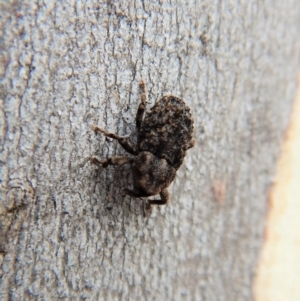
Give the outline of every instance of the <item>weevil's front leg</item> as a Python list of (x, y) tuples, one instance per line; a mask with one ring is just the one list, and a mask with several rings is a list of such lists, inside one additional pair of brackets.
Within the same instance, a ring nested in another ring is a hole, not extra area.
[(117, 156), (109, 158), (106, 160), (100, 160), (97, 156), (93, 156), (90, 158), (90, 162), (99, 166), (105, 168), (109, 165), (113, 165), (120, 166), (125, 164), (130, 163), (135, 159), (123, 156)]
[(147, 197), (149, 195), (146, 195), (136, 192), (133, 191), (128, 189), (124, 189), (123, 191), (124, 195), (127, 195), (133, 197), (139, 198), (143, 197)]
[(102, 129), (99, 127), (95, 125), (93, 125), (92, 128), (95, 132), (96, 133), (100, 132), (107, 137), (111, 138), (116, 139), (125, 150), (131, 154), (136, 155), (136, 152), (134, 148), (127, 138), (119, 136), (116, 134), (105, 131), (107, 130)]
[(160, 193), (160, 195), (161, 199), (159, 200), (148, 200), (149, 206), (150, 207), (152, 205), (165, 205), (168, 201), (170, 196), (168, 191), (166, 187), (165, 189), (163, 189)]
[[(168, 201), (170, 197), (169, 193), (167, 189), (167, 187), (160, 192), (160, 195), (161, 199), (159, 200), (148, 200), (148, 204), (147, 209), (150, 209), (151, 205), (165, 205)], [(138, 193), (137, 193), (128, 189), (125, 189), (124, 192), (125, 194), (130, 196), (133, 197), (146, 197), (149, 195), (145, 195)]]
[[(160, 195), (161, 199), (159, 200), (148, 200), (149, 204), (152, 205), (164, 205), (168, 202), (169, 198), (169, 193), (167, 189), (167, 187), (160, 192)], [(147, 195), (139, 193), (133, 191), (128, 189), (124, 189), (124, 194), (128, 195), (132, 197), (147, 197), (150, 195)]]
[[(123, 191), (123, 195), (130, 195), (128, 196), (139, 198), (146, 197), (149, 195), (146, 195), (139, 193), (133, 191), (128, 189), (124, 189)], [(144, 217), (145, 217), (150, 214), (151, 214), (152, 210), (151, 211), (151, 207), (148, 200), (147, 199), (145, 203), (144, 201)]]
[(141, 101), (138, 108), (136, 118), (136, 126), (138, 133), (140, 130), (143, 119), (143, 117), (146, 107), (146, 91), (145, 84), (142, 80), (140, 83), (141, 95)]

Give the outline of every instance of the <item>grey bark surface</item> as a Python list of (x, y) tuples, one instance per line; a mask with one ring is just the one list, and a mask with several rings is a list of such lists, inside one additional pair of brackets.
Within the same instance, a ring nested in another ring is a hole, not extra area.
[[(254, 1), (188, 1), (60, 1), (7, 1), (1, 0), (1, 27), (0, 160), (1, 168), (0, 241), (1, 261), (0, 300), (252, 300), (252, 282), (263, 235), (264, 220), (267, 207), (267, 195), (284, 131), (287, 125), (296, 85), (299, 51), (300, 2), (296, 0)], [(90, 125), (95, 124), (121, 135), (129, 135), (134, 129), (135, 115), (140, 98), (138, 84), (142, 78), (146, 83), (149, 109), (161, 96), (171, 93), (180, 97), (191, 107), (195, 120), (195, 147), (190, 150), (170, 189), (171, 199), (167, 206), (154, 207), (151, 216), (143, 217), (143, 201), (121, 196), (121, 190), (132, 182), (129, 167), (101, 169), (84, 161), (94, 154), (102, 158), (126, 153), (116, 142), (94, 134)]]

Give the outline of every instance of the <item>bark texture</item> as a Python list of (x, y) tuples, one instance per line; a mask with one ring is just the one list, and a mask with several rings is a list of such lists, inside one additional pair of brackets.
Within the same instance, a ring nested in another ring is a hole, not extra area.
[[(267, 199), (267, 190), (271, 180), (283, 133), (286, 127), (295, 90), (299, 53), (299, 36), (300, 4), (298, 0), (240, 1), (235, 0), (219, 1), (204, 0), (150, 1), (9, 1), (1, 0), (1, 99), (0, 103), (1, 225), (1, 265), (0, 300), (9, 300), (193, 300), (251, 300), (253, 275), (262, 238)], [(134, 119), (140, 96), (138, 85), (142, 78), (146, 83), (150, 108), (159, 97), (169, 93), (182, 97), (191, 108), (195, 119), (195, 146), (188, 154), (171, 189), (171, 201), (164, 207), (155, 207), (151, 216), (143, 218), (142, 201), (121, 196), (120, 191), (131, 184), (129, 167), (102, 170), (84, 161), (91, 155), (103, 157), (125, 153), (115, 141), (108, 141), (92, 132), (91, 125), (95, 124), (121, 135), (129, 135), (134, 128)]]

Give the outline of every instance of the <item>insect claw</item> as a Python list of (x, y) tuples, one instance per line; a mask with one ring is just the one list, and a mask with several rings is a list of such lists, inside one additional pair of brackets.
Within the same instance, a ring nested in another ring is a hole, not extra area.
[(115, 135), (113, 134), (112, 134), (101, 128), (96, 125), (93, 125), (92, 127), (93, 131), (97, 134), (99, 132), (101, 132), (103, 135), (108, 136)]

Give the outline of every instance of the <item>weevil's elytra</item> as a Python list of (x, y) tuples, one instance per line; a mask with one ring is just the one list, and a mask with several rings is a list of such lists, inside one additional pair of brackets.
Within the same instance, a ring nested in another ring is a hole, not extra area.
[(182, 100), (174, 96), (165, 96), (157, 102), (151, 110), (145, 115), (138, 139), (138, 152), (149, 151), (157, 157), (166, 159), (170, 165), (177, 169), (179, 168), (183, 161), (187, 150), (193, 146), (192, 134), (193, 130), (193, 119), (192, 121), (190, 110)]
[(142, 91), (141, 98), (136, 117), (136, 125), (138, 138), (136, 146), (131, 145), (128, 139), (109, 132), (96, 126), (92, 126), (95, 133), (100, 132), (106, 136), (117, 140), (126, 151), (136, 157), (116, 156), (102, 161), (96, 156), (91, 157), (91, 162), (105, 168), (109, 165), (122, 165), (128, 163), (132, 163), (133, 181), (133, 190), (125, 189), (124, 193), (133, 197), (148, 197), (160, 194), (160, 199), (148, 201), (149, 207), (154, 204), (161, 205), (166, 204), (169, 198), (169, 194), (167, 189), (173, 180), (177, 171), (181, 165), (188, 149), (194, 146), (193, 131), (193, 119), (189, 107), (179, 98), (171, 95), (162, 97), (144, 116), (146, 105), (146, 97), (145, 84), (141, 80), (140, 87)]

